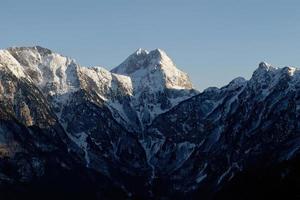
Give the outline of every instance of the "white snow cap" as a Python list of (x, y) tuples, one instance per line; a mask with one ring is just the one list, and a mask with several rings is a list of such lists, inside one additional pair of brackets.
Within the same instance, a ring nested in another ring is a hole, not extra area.
[(273, 68), (272, 65), (266, 62), (261, 62), (260, 61), (259, 66), (258, 68), (263, 70), (267, 70), (267, 71)]
[(77, 75), (77, 69), (78, 65), (74, 60), (56, 53), (55, 53), (48, 49), (38, 46), (34, 47), (16, 47), (8, 49), (9, 53), (15, 58), (23, 70), (23, 71), (27, 73), (34, 82), (38, 86), (44, 91), (48, 94), (62, 94), (79, 89), (79, 83)]
[(149, 52), (147, 50), (140, 48), (136, 50), (135, 53), (137, 55), (147, 55)]
[(188, 76), (188, 75), (177, 68), (171, 59), (166, 53), (166, 52), (160, 49), (156, 49), (149, 52), (148, 50), (139, 49), (131, 55), (122, 63), (111, 71), (113, 73), (125, 75), (131, 77), (133, 83), (137, 84), (143, 82), (143, 86), (146, 82), (155, 84), (156, 87), (161, 88), (160, 86), (176, 89), (192, 89), (192, 85)]

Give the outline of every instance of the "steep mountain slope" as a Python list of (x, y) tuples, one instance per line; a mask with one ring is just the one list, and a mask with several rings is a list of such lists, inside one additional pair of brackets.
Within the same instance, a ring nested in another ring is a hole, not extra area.
[[(261, 176), (265, 170), (271, 169), (266, 179), (274, 179), (274, 185), (281, 185), (275, 181), (283, 181), (285, 189), (290, 184), (297, 183), (291, 177), (299, 172), (294, 167), (298, 166), (300, 149), (299, 120), (300, 70), (291, 67), (275, 68), (268, 64), (262, 62), (249, 81), (242, 78), (235, 79), (223, 88), (209, 88), (200, 93), (193, 89), (188, 77), (185, 73), (178, 70), (166, 53), (158, 49), (150, 52), (140, 49), (127, 58), (124, 62), (110, 72), (100, 67), (82, 67), (73, 60), (38, 46), (14, 48), (0, 51), (0, 193), (5, 193), (8, 198), (20, 197), (22, 194), (39, 199), (33, 193), (38, 190), (50, 194), (51, 198), (84, 198), (97, 199), (127, 198), (148, 199), (196, 199), (200, 197), (204, 199), (220, 198), (220, 194), (228, 196), (237, 188), (236, 179), (250, 184), (240, 185), (245, 192), (251, 192), (246, 188), (257, 180), (248, 178), (256, 174)], [(292, 187), (290, 197), (297, 195), (297, 187)], [(236, 199), (240, 196), (230, 196)], [(77, 191), (70, 195), (70, 191)]]
[[(156, 118), (149, 130), (149, 141), (158, 141), (149, 145), (147, 149), (152, 149), (158, 146), (169, 148), (159, 148), (150, 155), (150, 161), (160, 175), (166, 177), (174, 186), (173, 190), (191, 192), (210, 193), (206, 186), (210, 185), (210, 189), (217, 190), (225, 183), (233, 178), (236, 173), (252, 167), (268, 167), (293, 157), (299, 152), (299, 112), (298, 108), (299, 100), (299, 70), (289, 67), (279, 69), (262, 62), (249, 81), (238, 79), (232, 82), (227, 86), (220, 89), (209, 89), (177, 106), (170, 111)], [(186, 142), (195, 146), (186, 157), (177, 153), (179, 145)], [(170, 165), (160, 165), (160, 160), (170, 163), (174, 162), (174, 157), (182, 163), (179, 169)]]
[(72, 163), (73, 157), (68, 155), (68, 149), (66, 144), (69, 144), (70, 152), (79, 151), (68, 138), (51, 109), (49, 104), (35, 85), (29, 80), (25, 78), (25, 76), (17, 62), (7, 51), (0, 51), (0, 86), (1, 90), (0, 97), (0, 163), (0, 183), (11, 183), (11, 184), (32, 182), (32, 180), (43, 176), (45, 172), (45, 168), (49, 165), (57, 165), (59, 169)]

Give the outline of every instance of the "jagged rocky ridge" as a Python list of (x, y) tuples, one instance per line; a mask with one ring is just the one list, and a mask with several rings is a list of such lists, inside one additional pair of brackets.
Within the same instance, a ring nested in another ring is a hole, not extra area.
[[(143, 199), (158, 198), (201, 198), (205, 199), (218, 198), (219, 193), (227, 196), (226, 187), (234, 191), (234, 181), (244, 178), (243, 174), (254, 169), (265, 170), (291, 161), (269, 176), (281, 176), (278, 182), (289, 179), (297, 173), (298, 154), (300, 146), (299, 129), (299, 103), (300, 71), (294, 67), (276, 68), (262, 62), (249, 81), (242, 78), (235, 79), (223, 88), (209, 88), (201, 93), (194, 89), (187, 75), (176, 67), (166, 53), (158, 49), (150, 52), (140, 49), (127, 58), (124, 62), (110, 72), (100, 67), (83, 67), (71, 59), (38, 46), (34, 47), (11, 48), (0, 52), (0, 192), (9, 198), (18, 194), (32, 196), (37, 190), (48, 194), (51, 187), (61, 197), (88, 198), (92, 199), (135, 198)], [(299, 186), (299, 182), (287, 181), (282, 190), (292, 183)], [(297, 187), (290, 195), (297, 195)], [(25, 192), (15, 188), (26, 188)]]

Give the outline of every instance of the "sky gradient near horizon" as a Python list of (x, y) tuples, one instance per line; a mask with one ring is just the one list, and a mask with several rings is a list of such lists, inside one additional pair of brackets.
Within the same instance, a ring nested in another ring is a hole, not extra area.
[(277, 66), (300, 66), (300, 1), (294, 0), (247, 0), (243, 1), (235, 0), (218, 1), (212, 0), (113, 0), (106, 1), (102, 0), (68, 0), (64, 1), (54, 0), (36, 0), (16, 1), (2, 0), (0, 8), (0, 45), (1, 49), (13, 46), (30, 46), (39, 45), (76, 59), (81, 65), (90, 66), (99, 65), (109, 69), (115, 67), (138, 48), (142, 48), (150, 50), (157, 48), (165, 50), (179, 68), (189, 74), (195, 87), (201, 90), (210, 86), (223, 86), (236, 77), (242, 76), (248, 79), (261, 61), (265, 61)]

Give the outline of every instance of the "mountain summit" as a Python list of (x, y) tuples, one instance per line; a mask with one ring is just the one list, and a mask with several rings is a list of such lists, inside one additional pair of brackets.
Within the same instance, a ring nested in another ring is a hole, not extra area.
[(152, 51), (148, 52), (147, 50), (139, 49), (131, 55), (122, 63), (110, 72), (130, 76), (137, 85), (145, 85), (144, 82), (153, 80), (153, 87), (166, 87), (170, 89), (192, 89), (192, 85), (187, 74), (179, 70), (175, 65), (171, 59), (164, 51), (160, 49), (156, 49)]
[(197, 91), (193, 89), (192, 84), (187, 74), (178, 69), (170, 58), (163, 50), (158, 49), (148, 52), (147, 50), (139, 49), (131, 55), (122, 63), (110, 72), (127, 76), (131, 78), (133, 89), (133, 99), (132, 104), (138, 115), (142, 127), (152, 122), (153, 119), (158, 115), (168, 110), (181, 101), (197, 94)]

